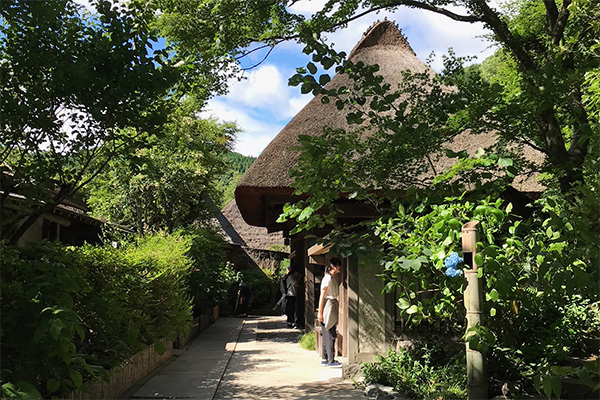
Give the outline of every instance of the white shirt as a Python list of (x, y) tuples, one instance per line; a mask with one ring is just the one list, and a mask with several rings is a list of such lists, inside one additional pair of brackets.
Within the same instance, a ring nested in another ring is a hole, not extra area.
[(326, 294), (325, 299), (337, 299), (339, 290), (338, 283), (337, 275), (334, 277), (328, 273), (326, 273), (321, 282), (320, 288), (321, 292), (327, 287), (328, 288)]

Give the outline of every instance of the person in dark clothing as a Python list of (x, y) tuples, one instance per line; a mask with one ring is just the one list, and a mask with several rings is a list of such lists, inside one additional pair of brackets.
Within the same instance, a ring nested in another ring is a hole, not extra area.
[(297, 292), (299, 285), (298, 272), (295, 270), (290, 271), (285, 278), (286, 299), (285, 306), (285, 313), (287, 317), (287, 327), (297, 327), (296, 314), (296, 304)]
[(238, 316), (242, 317), (247, 316), (251, 294), (251, 290), (249, 286), (244, 282), (240, 280), (238, 287), (237, 299), (236, 306), (236, 311)]

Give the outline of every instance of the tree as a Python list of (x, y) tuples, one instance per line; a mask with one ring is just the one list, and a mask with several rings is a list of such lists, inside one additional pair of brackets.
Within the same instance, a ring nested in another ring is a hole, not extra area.
[(217, 185), (217, 190), (223, 195), (218, 207), (223, 208), (231, 201), (234, 199), (234, 195), (235, 189), (244, 174), (252, 164), (256, 158), (242, 155), (234, 152), (230, 152), (225, 155), (225, 161), (227, 165), (226, 171), (220, 175)]
[[(2, 131), (0, 145), (0, 161), (2, 165), (2, 238), (14, 243), (43, 214), (51, 211), (65, 199), (74, 195), (96, 177), (116, 155), (126, 153), (145, 145), (146, 134), (154, 132), (162, 125), (175, 99), (173, 88), (180, 78), (177, 68), (172, 67), (166, 50), (152, 50), (156, 40), (149, 26), (155, 16), (153, 11), (135, 1), (126, 6), (102, 0), (95, 1), (96, 14), (89, 14), (72, 0), (46, 1), (3, 1), (0, 10), (3, 33), (0, 37), (0, 58)], [(6, 212), (6, 203), (13, 193), (26, 198), (26, 207), (13, 214)]]
[(133, 227), (140, 234), (165, 230), (172, 232), (177, 229), (188, 227), (195, 223), (208, 220), (210, 216), (207, 202), (218, 197), (215, 186), (218, 177), (226, 168), (224, 157), (229, 151), (237, 130), (234, 124), (198, 119), (195, 114), (199, 107), (193, 97), (187, 97), (172, 115), (164, 128), (165, 132), (152, 140), (152, 147), (137, 150), (135, 153), (114, 158), (96, 180), (91, 183), (87, 191), (89, 195), (88, 200), (94, 214), (111, 222)]

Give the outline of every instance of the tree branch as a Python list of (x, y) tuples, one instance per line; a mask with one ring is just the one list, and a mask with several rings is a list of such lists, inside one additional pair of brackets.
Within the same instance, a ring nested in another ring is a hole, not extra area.
[(454, 13), (446, 9), (438, 7), (434, 5), (423, 3), (422, 1), (412, 0), (390, 0), (389, 5), (380, 7), (381, 8), (386, 8), (390, 6), (398, 6), (402, 5), (410, 7), (415, 8), (421, 9), (433, 12), (446, 16), (452, 19), (457, 21), (474, 23), (475, 22), (486, 22), (479, 17), (475, 15), (462, 15)]
[(549, 29), (551, 33), (554, 29), (559, 13), (555, 0), (544, 0), (544, 4), (546, 9), (546, 16)]
[(272, 46), (270, 46), (270, 48), (266, 55), (257, 63), (251, 66), (246, 68), (242, 68), (243, 71), (248, 71), (253, 69), (261, 65), (268, 57), (274, 49), (274, 45)]
[(571, 0), (563, 0), (563, 2), (561, 10), (557, 17), (556, 22), (552, 28), (551, 35), (552, 33), (552, 45), (559, 45), (563, 37), (564, 31), (565, 30), (570, 13), (569, 12), (568, 7), (571, 3)]
[(485, 1), (484, 1), (474, 3), (473, 7), (477, 7), (482, 16), (483, 22), (487, 24), (500, 39), (512, 52), (516, 60), (525, 70), (530, 71), (536, 70), (536, 66), (533, 60), (520, 44), (510, 31), (508, 27), (488, 5)]

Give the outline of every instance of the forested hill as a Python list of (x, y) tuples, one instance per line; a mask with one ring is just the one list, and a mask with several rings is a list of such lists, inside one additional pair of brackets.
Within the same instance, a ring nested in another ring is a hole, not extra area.
[(234, 152), (230, 152), (225, 155), (225, 160), (228, 165), (228, 170), (218, 178), (217, 187), (222, 194), (222, 198), (219, 204), (219, 208), (222, 208), (230, 202), (234, 197), (234, 192), (238, 183), (244, 174), (256, 159), (255, 157), (250, 157)]

